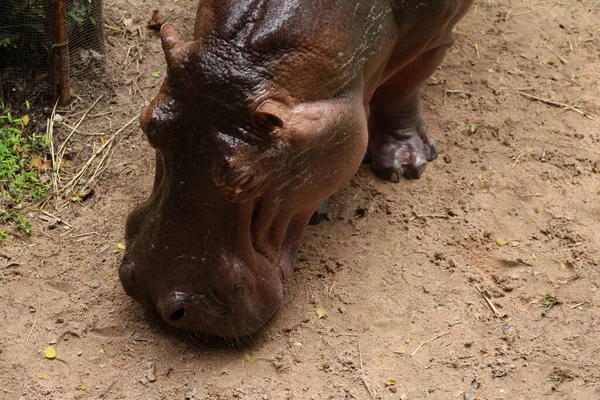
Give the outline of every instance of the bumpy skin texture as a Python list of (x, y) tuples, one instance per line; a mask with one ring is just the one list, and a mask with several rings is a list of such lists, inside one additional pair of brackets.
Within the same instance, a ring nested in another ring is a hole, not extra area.
[(447, 47), (453, 43), (452, 28), (471, 6), (471, 0), (203, 0), (199, 6), (193, 42), (181, 43), (172, 25), (164, 25), (161, 34), (169, 73), (157, 97), (141, 114), (141, 125), (156, 153), (156, 177), (151, 197), (130, 214), (126, 227), (127, 251), (120, 268), (120, 278), (127, 293), (142, 302), (156, 307), (167, 323), (186, 329), (222, 337), (243, 337), (256, 331), (279, 312), (305, 227), (316, 209), (354, 175), (368, 147), (375, 171), (384, 179), (418, 178), (427, 163), (437, 156), (435, 143), (421, 117), (418, 88), (443, 59)]

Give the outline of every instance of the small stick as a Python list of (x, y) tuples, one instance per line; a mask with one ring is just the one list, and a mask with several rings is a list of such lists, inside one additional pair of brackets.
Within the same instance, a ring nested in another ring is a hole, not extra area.
[(498, 311), (492, 302), (484, 293), (480, 287), (476, 284), (475, 283), (475, 287), (486, 301), (494, 313), (496, 317), (500, 318), (500, 315)]
[(359, 359), (360, 363), (360, 368), (361, 378), (364, 385), (368, 391), (372, 399), (375, 400), (376, 398), (373, 393), (366, 380), (366, 377), (363, 368), (363, 362), (361, 349), (360, 342), (357, 342), (358, 344)]
[(562, 305), (560, 305), (561, 310), (565, 319), (565, 323), (568, 324), (569, 324), (569, 321), (566, 314), (564, 309)]
[(47, 125), (47, 131), (49, 142), (51, 155), (52, 165), (52, 182), (53, 188), (55, 195), (53, 196), (55, 200), (55, 208), (57, 208), (57, 201), (58, 181), (58, 172), (56, 164), (56, 155), (54, 145), (54, 120), (58, 103), (58, 100), (54, 106), (51, 116), (48, 120)]
[(45, 211), (46, 210), (41, 210), (44, 214), (55, 219), (59, 222), (67, 226), (68, 227), (73, 229), (73, 226), (70, 225), (60, 218), (50, 213)]
[(513, 14), (511, 15), (518, 16), (525, 15), (531, 13), (532, 13), (548, 8), (552, 7), (555, 4), (551, 4), (551, 5), (546, 6), (535, 9), (530, 10), (518, 13)]
[(90, 233), (85, 233), (74, 236), (68, 239), (75, 239), (83, 237), (85, 237), (93, 235), (97, 235), (100, 233), (96, 232), (88, 232)]
[(418, 214), (413, 211), (413, 217), (408, 221), (412, 221), (416, 219), (438, 218), (444, 219), (448, 219), (452, 218), (448, 215), (444, 214)]
[(120, 28), (114, 27), (106, 23), (104, 24), (105, 28), (118, 32), (124, 32), (122, 33), (126, 32), (124, 30)]
[(86, 111), (83, 115), (77, 122), (74, 128), (72, 128), (70, 133), (67, 137), (63, 143), (58, 149), (58, 160), (57, 171), (59, 172), (67, 145), (70, 139), (74, 134), (81, 124), (85, 119), (89, 113), (93, 108), (103, 97), (103, 95), (101, 95)]
[(600, 0), (598, 0), (592, 7), (590, 10), (590, 13), (593, 13), (594, 9), (600, 4)]
[(73, 184), (74, 184), (81, 178), (97, 156), (107, 147), (112, 144), (113, 140), (121, 133), (135, 122), (139, 118), (136, 116), (133, 118), (108, 139), (105, 142), (98, 150), (96, 150), (84, 165), (79, 171), (64, 187), (59, 190), (59, 193), (61, 193), (69, 188)]
[(511, 168), (513, 168), (514, 170), (514, 168), (518, 162), (520, 158), (521, 157), (529, 153), (531, 151), (527, 151), (527, 152), (519, 154), (516, 157), (514, 163), (513, 163)]
[(570, 309), (574, 309), (583, 305), (587, 303), (586, 302), (582, 302), (582, 303), (577, 304), (571, 307), (570, 308)]
[(65, 123), (63, 123), (61, 124), (69, 129), (70, 129), (75, 133), (84, 136), (103, 136), (106, 134), (104, 133), (84, 133), (79, 131), (73, 127)]
[(449, 335), (451, 332), (449, 331), (447, 332), (446, 332), (437, 336), (430, 340), (425, 342), (421, 342), (417, 348), (415, 349), (411, 355), (412, 358), (423, 346), (424, 346), (442, 337)]
[(564, 59), (556, 53), (550, 50), (548, 50), (549, 52), (555, 56), (564, 64), (568, 64), (568, 61)]
[(548, 104), (553, 106), (560, 107), (566, 110), (570, 110), (574, 111), (587, 118), (591, 120), (594, 120), (593, 116), (586, 113), (577, 108), (574, 107), (568, 104), (557, 102), (551, 100), (538, 97), (524, 93), (520, 91), (519, 93), (523, 96), (529, 98)]
[(28, 344), (33, 331), (36, 326), (37, 322), (38, 321), (34, 319), (34, 322), (30, 331), (27, 337), (25, 344), (26, 347)]

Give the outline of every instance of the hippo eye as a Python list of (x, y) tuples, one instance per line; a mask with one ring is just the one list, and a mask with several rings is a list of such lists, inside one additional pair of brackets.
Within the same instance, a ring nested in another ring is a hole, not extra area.
[(270, 133), (279, 128), (283, 128), (284, 124), (283, 118), (285, 118), (286, 110), (284, 105), (278, 102), (271, 100), (266, 100), (257, 107), (253, 116), (253, 121), (256, 127), (263, 133)]

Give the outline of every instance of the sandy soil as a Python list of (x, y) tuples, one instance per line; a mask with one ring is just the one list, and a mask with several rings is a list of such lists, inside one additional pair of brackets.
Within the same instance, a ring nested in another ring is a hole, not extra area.
[[(213, 342), (171, 329), (123, 293), (117, 275), (126, 213), (150, 193), (153, 176), (153, 155), (137, 125), (126, 130), (108, 169), (88, 200), (53, 212), (65, 222), (52, 229), (37, 208), (32, 208), (33, 234), (28, 238), (15, 233), (0, 244), (0, 399), (507, 399), (599, 399), (600, 391), (600, 7), (595, 0), (555, 2), (480, 0), (457, 28), (457, 44), (423, 90), (425, 116), (442, 153), (419, 181), (390, 184), (377, 179), (366, 165), (333, 200), (331, 221), (308, 229), (286, 307), (273, 325), (262, 335), (245, 344)], [(81, 101), (63, 114), (71, 124), (101, 94), (105, 95), (82, 125), (81, 132), (113, 133), (139, 112), (145, 100), (156, 94), (160, 83), (150, 72), (165, 70), (158, 40), (142, 24), (143, 37), (108, 30), (106, 73), (97, 83), (77, 88)], [(157, 1), (105, 1), (107, 22), (121, 28), (123, 9), (146, 22)], [(188, 39), (192, 34), (195, 2), (173, 0), (160, 8)], [(85, 152), (100, 137), (78, 135), (71, 153)], [(595, 118), (536, 100), (531, 96), (569, 105)], [(46, 359), (44, 349), (50, 345), (57, 350), (56, 360)], [(547, 292), (560, 302), (546, 310)], [(58, 127), (59, 138), (68, 130)]]

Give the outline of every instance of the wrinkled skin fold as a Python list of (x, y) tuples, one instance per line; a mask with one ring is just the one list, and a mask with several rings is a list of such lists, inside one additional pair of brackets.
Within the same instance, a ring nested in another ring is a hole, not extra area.
[(437, 156), (436, 145), (420, 114), (418, 89), (443, 60), (447, 47), (453, 43), (452, 28), (470, 7), (470, 1), (328, 0), (315, 6), (311, 0), (205, 0), (199, 5), (193, 41), (182, 43), (171, 24), (164, 25), (161, 32), (168, 73), (158, 95), (142, 113), (139, 121), (149, 141), (156, 150), (156, 176), (151, 196), (128, 216), (126, 229), (127, 251), (120, 268), (120, 278), (126, 292), (144, 304), (155, 307), (167, 323), (184, 329), (227, 338), (248, 336), (264, 326), (280, 310), (304, 230), (315, 210), (354, 175), (368, 149), (374, 170), (382, 179), (418, 178), (427, 164)]

